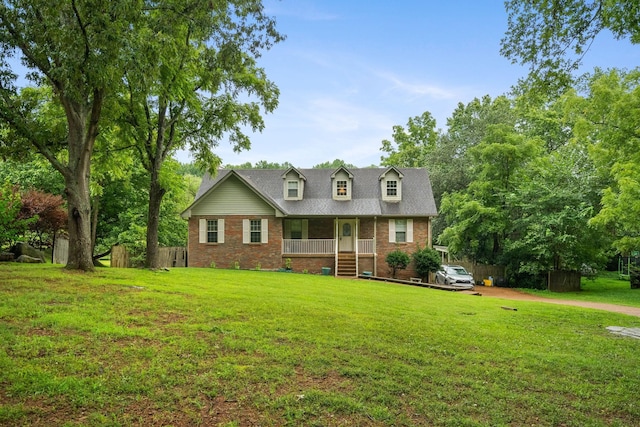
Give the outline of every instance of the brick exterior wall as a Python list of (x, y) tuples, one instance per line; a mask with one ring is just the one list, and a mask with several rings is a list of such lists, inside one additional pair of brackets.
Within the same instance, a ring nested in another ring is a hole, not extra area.
[[(377, 239), (376, 246), (377, 250), (376, 275), (382, 277), (391, 277), (391, 271), (385, 260), (388, 253), (398, 249), (410, 255), (417, 250), (418, 244), (422, 249), (426, 246), (431, 247), (430, 236), (430, 218), (417, 218), (413, 220), (413, 242), (409, 243), (395, 243), (389, 242), (389, 219), (384, 218), (377, 221)], [(413, 260), (406, 269), (398, 271), (395, 278), (407, 280), (412, 277), (418, 277)]]
[(214, 261), (216, 268), (234, 268), (235, 262), (238, 262), (241, 269), (255, 269), (259, 262), (262, 269), (277, 269), (283, 267), (282, 260), (282, 245), (281, 240), (283, 233), (281, 219), (274, 216), (252, 216), (250, 219), (268, 219), (268, 243), (258, 243), (244, 244), (242, 223), (243, 219), (249, 219), (245, 216), (225, 216), (224, 243), (219, 244), (213, 243), (199, 243), (199, 222), (200, 218), (209, 219), (217, 219), (221, 217), (196, 216), (189, 219), (188, 265), (192, 267), (209, 267)]
[[(199, 243), (199, 219), (217, 219), (221, 217), (205, 216), (195, 216), (189, 219), (188, 267), (210, 267), (213, 262), (217, 268), (233, 268), (237, 260), (241, 269), (255, 269), (258, 263), (263, 270), (276, 270), (285, 266), (286, 258), (291, 258), (293, 272), (306, 271), (311, 274), (321, 274), (323, 267), (330, 267), (333, 276), (335, 258), (333, 254), (328, 256), (292, 255), (282, 256), (283, 219), (272, 216), (256, 216), (249, 219), (268, 219), (268, 243), (243, 244), (242, 220), (247, 216), (225, 216), (225, 242), (221, 244), (211, 243)], [(359, 255), (358, 272), (370, 271), (381, 277), (391, 277), (391, 272), (385, 260), (387, 253), (399, 249), (410, 255), (419, 247), (431, 246), (430, 237), (430, 218), (417, 218), (413, 220), (413, 243), (390, 243), (388, 218), (361, 218), (359, 226), (359, 239), (373, 239), (375, 228), (377, 256), (367, 255)], [(309, 220), (308, 227), (309, 239), (334, 238), (334, 218), (315, 218)], [(412, 261), (408, 268), (397, 273), (397, 279), (407, 279), (418, 276)]]

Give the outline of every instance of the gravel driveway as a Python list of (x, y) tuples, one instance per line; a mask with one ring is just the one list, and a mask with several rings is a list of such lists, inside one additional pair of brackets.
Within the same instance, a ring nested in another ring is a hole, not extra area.
[(479, 292), (482, 296), (514, 300), (543, 302), (548, 303), (583, 307), (608, 311), (625, 314), (633, 316), (640, 317), (640, 308), (627, 306), (603, 303), (581, 301), (556, 299), (532, 295), (515, 289), (494, 287), (476, 286), (474, 291)]

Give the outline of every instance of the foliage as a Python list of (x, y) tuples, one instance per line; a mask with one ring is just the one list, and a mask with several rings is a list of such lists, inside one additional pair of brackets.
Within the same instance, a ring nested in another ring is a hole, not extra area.
[(56, 232), (66, 227), (67, 221), (67, 212), (64, 208), (64, 201), (61, 196), (49, 194), (37, 190), (31, 189), (22, 194), (21, 208), (18, 217), (24, 220), (32, 220), (29, 225), (29, 230), (33, 232), (37, 235), (41, 248), (47, 236), (51, 242)]
[(441, 258), (439, 253), (434, 249), (427, 247), (421, 248), (418, 246), (416, 251), (411, 255), (415, 264), (417, 273), (426, 283), (429, 273), (435, 272), (439, 270), (441, 263)]
[(204, 174), (204, 170), (201, 169), (196, 166), (195, 163), (185, 163), (179, 162), (179, 165), (177, 169), (177, 173), (183, 176), (190, 175), (202, 178)]
[(528, 139), (506, 124), (489, 126), (481, 143), (468, 150), (474, 173), (474, 179), (466, 190), (444, 195), (441, 206), (441, 212), (446, 218), (448, 226), (440, 236), (439, 241), (448, 245), (451, 252), (465, 255), (478, 262), (493, 264), (499, 263), (505, 241), (511, 231), (512, 224), (508, 204), (508, 198), (514, 191), (529, 161), (537, 157), (541, 152), (542, 142), (538, 139)]
[(293, 166), (290, 162), (283, 162), (282, 164), (275, 162), (270, 162), (262, 160), (255, 163), (255, 165), (250, 162), (248, 162), (238, 165), (228, 165), (228, 164), (223, 167), (226, 169), (287, 169)]
[(594, 173), (592, 164), (583, 152), (572, 146), (567, 146), (547, 156), (539, 157), (529, 164), (529, 173), (524, 176), (508, 201), (513, 213), (513, 238), (509, 239), (505, 253), (505, 258), (518, 260), (517, 271), (521, 273), (539, 274), (551, 270), (564, 270), (581, 271), (583, 263), (599, 269), (606, 262), (606, 251), (610, 242), (588, 223), (594, 214), (594, 206), (597, 202), (597, 188), (592, 186)]
[(178, 149), (186, 148), (191, 152), (198, 168), (207, 170), (214, 175), (222, 160), (212, 151), (224, 137), (232, 143), (234, 151), (250, 149), (250, 141), (245, 129), (260, 131), (265, 127), (261, 112), (270, 113), (277, 107), (279, 91), (274, 83), (268, 80), (263, 69), (258, 66), (257, 60), (263, 50), (267, 50), (284, 37), (275, 30), (275, 20), (265, 14), (260, 0), (231, 0), (217, 3), (215, 7), (203, 7), (181, 1), (165, 0), (142, 15), (142, 29), (137, 34), (131, 50), (132, 60), (124, 77), (126, 87), (119, 100), (122, 115), (118, 121), (122, 139), (136, 148), (140, 162), (150, 175), (147, 223), (147, 266), (153, 268), (158, 265), (159, 214), (162, 199), (169, 189), (161, 183), (165, 160)]
[(633, 266), (629, 268), (630, 274), (630, 285), (631, 289), (640, 289), (640, 267), (636, 266)]
[[(148, 193), (149, 177), (138, 164), (128, 170), (129, 175), (125, 177), (116, 179), (108, 179), (103, 182), (103, 191), (101, 197), (101, 207), (98, 218), (98, 226), (96, 239), (98, 252), (106, 250), (115, 243), (125, 244), (131, 252), (141, 259), (143, 264), (146, 251), (146, 221), (148, 206)], [(188, 232), (188, 223), (180, 217), (180, 213), (192, 202), (197, 189), (198, 179), (190, 175), (182, 176), (172, 172), (172, 165), (178, 168), (178, 162), (168, 161), (166, 165), (167, 174), (164, 183), (170, 190), (163, 199), (159, 217), (159, 245), (164, 246), (185, 246)]]
[[(130, 50), (146, 5), (142, 2), (114, 1), (98, 5), (91, 1), (81, 0), (70, 3), (62, 0), (17, 0), (0, 4), (0, 55), (3, 59), (0, 63), (0, 123), (10, 134), (2, 140), (18, 152), (25, 147), (32, 146), (40, 153), (64, 176), (68, 207), (71, 214), (69, 224), (70, 249), (67, 267), (82, 270), (93, 270), (91, 227), (90, 184), (91, 158), (95, 144), (103, 109), (121, 85), (125, 70), (130, 68), (131, 61)], [(27, 68), (27, 78), (40, 88), (17, 90), (18, 72), (11, 68), (20, 62)]]
[(395, 279), (397, 271), (401, 270), (406, 269), (409, 264), (411, 260), (410, 256), (407, 253), (400, 250), (395, 250), (388, 253), (385, 260), (391, 271), (393, 279), (394, 277)]
[(51, 166), (51, 164), (40, 157), (27, 161), (16, 159), (8, 159), (4, 161), (0, 161), (0, 182), (8, 181), (20, 186), (20, 188), (27, 189), (35, 189), (47, 193), (57, 195), (62, 195), (65, 187), (64, 180), (61, 174)]
[(552, 93), (560, 93), (569, 86), (572, 80), (571, 73), (577, 69), (597, 35), (603, 31), (608, 30), (618, 39), (628, 38), (634, 44), (640, 43), (640, 25), (637, 12), (637, 2), (633, 0), (610, 1), (594, 0), (543, 1), (537, 0), (507, 0), (505, 4), (508, 16), (508, 28), (501, 42), (501, 54), (510, 59), (513, 63), (528, 64), (530, 68), (528, 79)]
[(21, 197), (18, 188), (7, 181), (0, 187), (0, 249), (5, 246), (10, 246), (16, 242), (26, 231), (29, 225), (33, 220), (29, 218), (21, 218), (20, 213), (22, 206)]
[[(632, 317), (602, 311), (519, 300), (517, 313), (499, 309), (500, 300), (409, 286), (323, 276), (191, 268), (161, 272), (136, 269), (103, 269), (92, 275), (67, 274), (60, 267), (13, 265), (0, 266), (0, 306), (6, 327), (0, 328), (0, 348), (1, 360), (0, 381), (7, 396), (0, 405), (0, 425), (29, 425), (36, 414), (42, 425), (70, 424), (82, 420), (91, 425), (435, 425), (636, 425), (640, 412), (634, 391), (639, 389), (636, 340), (608, 335), (602, 325), (637, 324)], [(640, 294), (621, 281), (617, 287), (601, 294), (623, 297), (628, 305), (640, 306)], [(598, 280), (574, 296), (597, 295)], [(224, 397), (228, 401), (224, 411), (202, 409), (217, 406)]]
[(601, 201), (602, 208), (592, 220), (591, 225), (601, 227), (605, 232), (615, 236), (614, 246), (621, 254), (640, 249), (640, 177), (637, 172), (640, 168), (640, 151), (638, 147), (640, 143), (640, 119), (637, 114), (628, 114), (640, 108), (640, 69), (626, 73), (615, 70), (604, 72), (597, 70), (588, 80), (582, 96), (574, 91), (567, 95), (566, 110), (575, 120), (575, 136), (577, 143), (586, 146), (599, 177), (604, 182)]
[(436, 122), (430, 112), (426, 111), (420, 116), (409, 118), (406, 131), (402, 126), (397, 125), (393, 127), (393, 142), (387, 140), (383, 140), (381, 150), (389, 154), (381, 157), (381, 164), (386, 166), (407, 167), (424, 167), (427, 163), (427, 156), (434, 149), (438, 135), (436, 128)]
[(332, 161), (327, 161), (313, 166), (314, 169), (330, 169), (334, 170), (339, 168), (341, 167), (345, 167), (348, 169), (354, 169), (358, 168), (355, 165), (347, 163), (343, 160), (339, 159), (336, 159)]

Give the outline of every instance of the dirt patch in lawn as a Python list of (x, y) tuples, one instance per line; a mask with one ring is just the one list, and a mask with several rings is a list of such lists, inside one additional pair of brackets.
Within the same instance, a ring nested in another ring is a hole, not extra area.
[(474, 290), (481, 295), (487, 297), (492, 297), (512, 300), (529, 301), (542, 302), (563, 305), (575, 306), (601, 310), (625, 314), (633, 316), (640, 317), (640, 308), (636, 307), (594, 302), (556, 299), (529, 294), (515, 289), (495, 287), (476, 286)]

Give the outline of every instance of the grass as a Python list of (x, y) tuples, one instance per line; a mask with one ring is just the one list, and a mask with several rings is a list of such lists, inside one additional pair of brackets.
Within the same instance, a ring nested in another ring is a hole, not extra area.
[(155, 425), (374, 426), (501, 426), (627, 426), (640, 425), (638, 340), (609, 334), (605, 326), (640, 327), (640, 318), (594, 310), (520, 301), (517, 312), (501, 310), (502, 300), (378, 282), (339, 279), (325, 276), (211, 269), (174, 269), (169, 272), (104, 268), (92, 274), (75, 273), (53, 266), (2, 264), (0, 268), (0, 425), (131, 426)]
[(581, 283), (581, 291), (577, 292), (564, 292), (560, 293), (554, 292), (526, 289), (525, 291), (532, 294), (560, 299), (578, 300), (592, 302), (598, 302), (640, 307), (640, 289), (630, 290), (630, 280), (621, 280), (617, 272), (603, 272), (595, 279), (582, 278)]

